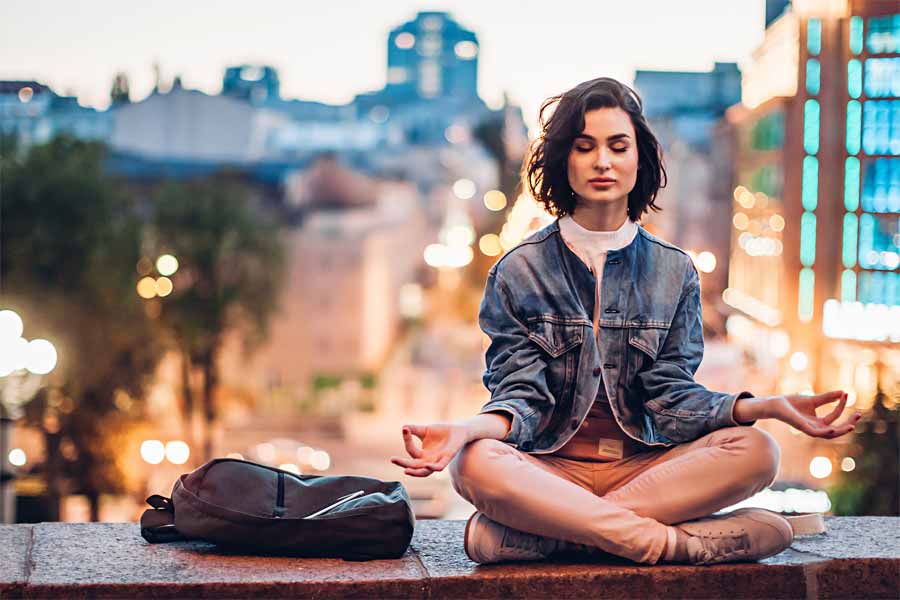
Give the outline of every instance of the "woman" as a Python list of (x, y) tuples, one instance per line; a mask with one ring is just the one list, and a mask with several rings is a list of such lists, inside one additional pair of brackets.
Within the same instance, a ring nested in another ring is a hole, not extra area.
[[(535, 142), (522, 177), (530, 192), (559, 219), (513, 248), (489, 271), (478, 324), (490, 338), (484, 381), (492, 396), (477, 416), (461, 422), (403, 426), (403, 438), (409, 457), (391, 458), (408, 475), (424, 477), (449, 466), (454, 488), (478, 509), (466, 526), (465, 551), (474, 562), (485, 563), (507, 560), (540, 560), (559, 550), (598, 549), (642, 563), (672, 562), (703, 564), (759, 559), (779, 553), (794, 540), (790, 524), (778, 514), (759, 509), (743, 509), (712, 517), (711, 513), (745, 499), (774, 482), (781, 452), (771, 435), (752, 427), (758, 419), (778, 419), (813, 437), (833, 438), (850, 432), (860, 417), (858, 413), (836, 426), (848, 397), (840, 390), (813, 396), (791, 395), (755, 397), (750, 393), (729, 394), (710, 391), (692, 379), (703, 355), (699, 278), (690, 258), (679, 249), (649, 234), (636, 223), (650, 209), (665, 178), (660, 145), (649, 129), (636, 92), (611, 78), (587, 81), (545, 102), (540, 111), (542, 134)], [(841, 400), (825, 417), (816, 416), (817, 407)]]

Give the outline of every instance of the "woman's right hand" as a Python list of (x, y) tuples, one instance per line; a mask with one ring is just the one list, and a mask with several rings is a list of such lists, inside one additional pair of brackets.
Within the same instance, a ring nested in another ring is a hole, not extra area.
[(410, 457), (392, 457), (390, 462), (404, 468), (404, 473), (411, 476), (426, 477), (434, 472), (443, 470), (468, 441), (468, 427), (462, 423), (438, 423), (426, 425), (403, 425), (403, 438), (406, 450)]

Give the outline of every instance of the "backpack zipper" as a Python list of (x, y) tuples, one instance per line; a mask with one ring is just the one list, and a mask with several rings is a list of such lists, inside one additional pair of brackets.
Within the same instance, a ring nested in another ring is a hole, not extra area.
[(274, 511), (274, 517), (279, 518), (283, 517), (285, 513), (284, 496), (284, 492), (285, 476), (283, 472), (278, 472), (277, 487), (277, 494), (276, 503)]

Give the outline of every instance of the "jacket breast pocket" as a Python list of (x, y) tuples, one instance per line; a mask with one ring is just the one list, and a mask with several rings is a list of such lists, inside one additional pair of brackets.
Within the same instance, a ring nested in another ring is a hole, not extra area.
[(572, 395), (576, 378), (579, 352), (584, 340), (585, 322), (551, 317), (534, 317), (528, 320), (529, 338), (546, 353), (547, 371), (547, 384), (558, 403)]
[(668, 330), (663, 328), (628, 328), (627, 333), (628, 344), (626, 348), (627, 380), (629, 387), (633, 384), (635, 379), (640, 372), (650, 367), (657, 358), (660, 348), (666, 337)]

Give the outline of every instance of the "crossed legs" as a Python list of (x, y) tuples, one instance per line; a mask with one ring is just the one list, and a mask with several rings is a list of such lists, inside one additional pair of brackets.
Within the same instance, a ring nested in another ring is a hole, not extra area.
[(773, 438), (763, 431), (750, 427), (734, 427), (717, 430), (692, 442), (662, 450), (645, 452), (620, 461), (605, 463), (584, 462), (545, 455), (525, 454), (500, 441), (484, 439), (468, 444), (450, 464), (451, 479), (458, 493), (491, 519), (518, 530), (595, 547), (638, 562), (654, 564), (663, 556), (675, 534), (668, 525), (705, 516), (748, 497), (763, 489), (773, 481), (777, 473), (780, 451)]

